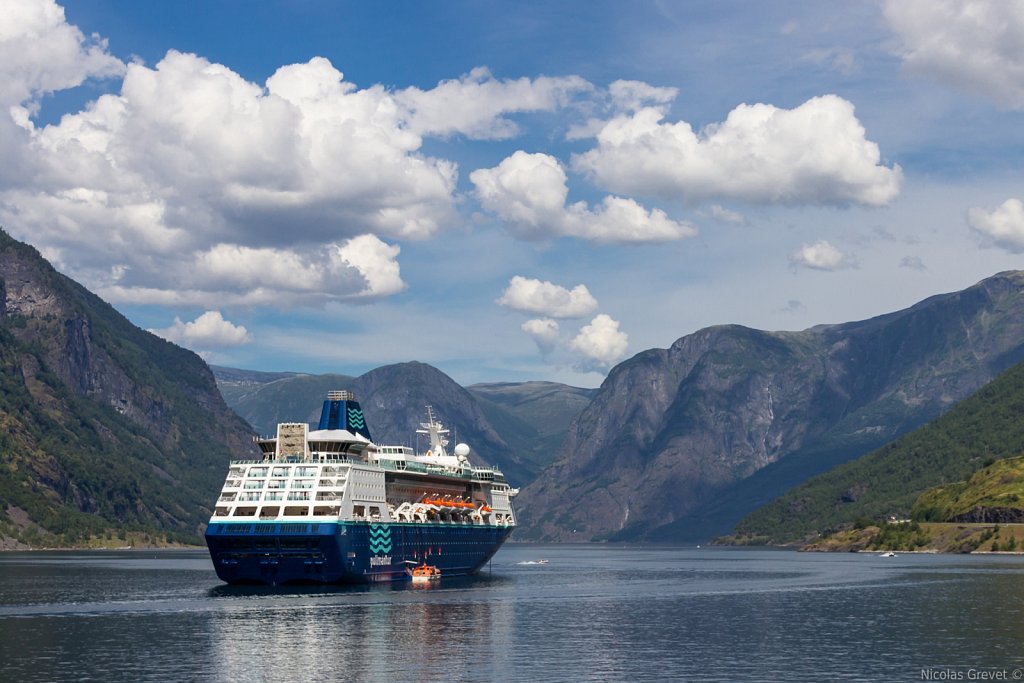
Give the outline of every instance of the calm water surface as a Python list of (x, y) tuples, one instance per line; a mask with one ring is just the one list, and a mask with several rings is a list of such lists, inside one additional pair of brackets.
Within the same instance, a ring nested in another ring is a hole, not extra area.
[[(217, 580), (205, 551), (127, 551), (0, 554), (0, 681), (72, 680), (423, 681), (919, 681), (1024, 676), (1024, 557), (1004, 556), (809, 554), (773, 550), (512, 545), (502, 548), (488, 573), (471, 579), (446, 579), (434, 587), (395, 586), (264, 589), (226, 587)], [(543, 558), (549, 564), (519, 564)]]

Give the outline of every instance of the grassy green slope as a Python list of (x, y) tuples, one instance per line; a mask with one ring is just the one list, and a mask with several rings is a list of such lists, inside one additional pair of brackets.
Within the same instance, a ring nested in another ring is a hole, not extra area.
[(974, 473), (968, 480), (951, 483), (929, 489), (919, 496), (912, 511), (913, 517), (926, 521), (983, 521), (978, 518), (1012, 517), (1014, 522), (1024, 518), (1024, 457), (1016, 457), (998, 461)]
[(862, 517), (881, 518), (891, 514), (908, 516), (917, 497), (928, 488), (965, 479), (993, 460), (1017, 456), (1024, 451), (1024, 365), (1018, 364), (932, 422), (871, 453), (811, 479), (742, 519), (735, 529), (735, 536), (741, 539), (778, 543), (792, 542), (834, 529)]

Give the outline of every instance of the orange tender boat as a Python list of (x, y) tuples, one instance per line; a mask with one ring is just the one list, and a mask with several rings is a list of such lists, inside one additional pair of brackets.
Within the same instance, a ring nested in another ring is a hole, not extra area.
[(441, 576), (441, 572), (437, 567), (429, 565), (422, 564), (413, 568), (411, 572), (411, 578), (413, 583), (427, 583), (440, 580)]

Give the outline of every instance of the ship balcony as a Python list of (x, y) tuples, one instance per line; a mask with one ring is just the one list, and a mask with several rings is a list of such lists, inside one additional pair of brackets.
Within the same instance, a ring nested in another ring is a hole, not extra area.
[(310, 477), (317, 476), (318, 472), (318, 467), (302, 466), (300, 467), (296, 467), (295, 472), (295, 477)]
[(287, 495), (287, 501), (307, 501), (311, 499), (311, 492), (305, 491), (290, 491)]
[(326, 492), (322, 491), (317, 493), (315, 500), (319, 501), (340, 502), (343, 498), (343, 492)]
[(244, 492), (239, 496), (238, 500), (242, 502), (253, 502), (261, 500), (261, 493), (257, 492)]
[(284, 492), (280, 491), (270, 491), (265, 494), (264, 499), (266, 501), (279, 501), (284, 500)]
[(232, 492), (230, 493), (224, 493), (219, 497), (218, 502), (232, 502), (236, 500), (237, 493)]
[(283, 480), (270, 480), (267, 485), (267, 489), (272, 490), (284, 490), (287, 486), (287, 482)]
[(246, 481), (243, 486), (243, 488), (248, 490), (257, 489), (264, 489), (264, 480), (253, 480), (251, 481)]
[(238, 488), (240, 484), (240, 481), (235, 479), (226, 480), (224, 485), (224, 489)]
[(311, 489), (315, 486), (313, 480), (293, 480), (291, 488), (294, 489)]

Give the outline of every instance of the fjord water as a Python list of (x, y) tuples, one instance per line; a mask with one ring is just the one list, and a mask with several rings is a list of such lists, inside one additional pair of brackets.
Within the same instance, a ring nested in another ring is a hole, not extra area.
[[(1024, 672), (1024, 558), (1016, 556), (809, 554), (774, 550), (508, 544), (479, 578), (444, 578), (439, 586), (236, 588), (220, 584), (204, 551), (33, 552), (0, 554), (0, 681), (102, 680), (213, 680), (280, 681), (321, 680), (565, 681), (966, 680), (972, 671), (1013, 678), (1016, 668)], [(548, 564), (519, 564), (544, 558)]]

